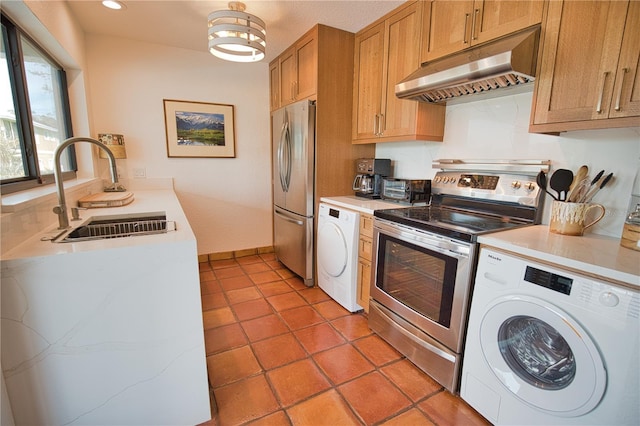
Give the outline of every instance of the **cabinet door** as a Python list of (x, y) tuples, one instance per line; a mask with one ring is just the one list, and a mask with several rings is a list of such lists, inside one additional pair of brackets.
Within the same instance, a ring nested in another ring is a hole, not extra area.
[(383, 114), (381, 118), (381, 138), (416, 134), (416, 116), (418, 104), (414, 101), (398, 99), (395, 95), (395, 85), (420, 66), (421, 12), (418, 7), (422, 3), (418, 2), (413, 4), (394, 15), (386, 21), (386, 34), (385, 47), (386, 55), (383, 79), (386, 83), (385, 95), (383, 99)]
[(470, 46), (471, 28), (472, 23), (473, 1), (432, 0), (432, 1), (424, 5), (423, 18), (425, 29), (429, 28), (425, 33), (425, 41), (422, 48), (421, 62), (429, 61), (464, 49)]
[(296, 44), (296, 73), (295, 92), (295, 99), (298, 100), (312, 96), (316, 93), (317, 77), (317, 39), (315, 33), (311, 33)]
[(353, 140), (373, 138), (378, 137), (381, 102), (383, 92), (382, 81), (383, 83), (384, 21), (355, 37), (354, 70), (353, 136)]
[(636, 1), (631, 1), (629, 5), (623, 38), (614, 90), (609, 116), (613, 118), (640, 116), (640, 11), (640, 2)]
[(541, 23), (543, 11), (544, 2), (540, 0), (533, 0), (529, 1), (519, 0), (477, 0), (474, 4), (472, 23), (471, 45), (478, 44), (509, 34), (536, 24)]
[(269, 69), (270, 75), (270, 108), (272, 111), (279, 108), (280, 104), (280, 73), (279, 64), (278, 60), (274, 60), (270, 65)]
[(429, 61), (517, 31), (542, 22), (544, 2), (540, 0), (485, 0), (467, 1), (433, 0), (424, 6), (424, 26), (429, 25), (429, 31), (425, 33), (425, 42), (422, 49), (421, 62)]
[(358, 258), (357, 285), (357, 303), (363, 308), (365, 312), (369, 312), (370, 285), (371, 277), (371, 261), (362, 258)]
[(533, 119), (533, 124), (541, 124), (608, 119), (619, 54), (625, 23), (628, 1), (550, 1), (546, 31), (537, 85)]
[(295, 46), (286, 51), (281, 55), (279, 63), (280, 71), (280, 101), (282, 107), (291, 103), (295, 100), (296, 65)]

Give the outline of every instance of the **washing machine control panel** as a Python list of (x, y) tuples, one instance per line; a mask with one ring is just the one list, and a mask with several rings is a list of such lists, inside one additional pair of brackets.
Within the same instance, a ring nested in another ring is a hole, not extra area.
[(527, 265), (524, 279), (529, 282), (564, 294), (569, 295), (571, 291), (571, 288), (573, 283), (573, 279), (533, 267)]

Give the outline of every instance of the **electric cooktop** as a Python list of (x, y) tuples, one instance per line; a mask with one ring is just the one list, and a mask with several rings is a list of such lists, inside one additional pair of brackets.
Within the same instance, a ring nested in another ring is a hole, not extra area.
[(381, 210), (375, 210), (374, 216), (417, 229), (469, 242), (475, 242), (478, 235), (491, 232), (495, 232), (530, 225), (509, 217), (493, 216), (468, 212), (462, 212), (436, 206), (426, 206), (424, 207), (411, 207)]

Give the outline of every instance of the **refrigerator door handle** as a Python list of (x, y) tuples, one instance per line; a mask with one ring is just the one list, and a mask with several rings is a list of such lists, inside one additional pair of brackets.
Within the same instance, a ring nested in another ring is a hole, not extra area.
[(275, 215), (276, 214), (283, 219), (291, 223), (293, 223), (297, 225), (301, 226), (305, 225), (303, 221), (293, 219), (285, 214), (284, 213), (283, 211), (276, 209), (275, 211)]
[(285, 161), (286, 179), (285, 177), (286, 185), (286, 191), (288, 192), (291, 183), (292, 161), (291, 162), (292, 154), (291, 133), (290, 124), (288, 119), (286, 123), (285, 144)]
[(289, 159), (285, 160), (285, 153), (284, 151), (286, 148), (289, 130), (288, 129), (288, 122), (285, 117), (285, 120), (282, 126), (280, 138), (278, 146), (277, 157), (278, 161), (278, 165), (280, 184), (283, 191), (286, 192), (288, 191), (288, 185), (287, 174), (291, 172), (286, 169), (290, 169), (290, 164), (288, 160)]

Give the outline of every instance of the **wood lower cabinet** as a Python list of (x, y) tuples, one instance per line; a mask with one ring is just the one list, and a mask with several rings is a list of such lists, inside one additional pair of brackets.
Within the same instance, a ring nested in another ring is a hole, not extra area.
[(373, 251), (373, 216), (369, 214), (360, 213), (358, 256), (357, 287), (357, 303), (362, 306), (365, 312), (369, 312), (369, 303), (372, 268)]
[(354, 71), (353, 143), (358, 144), (412, 140), (443, 141), (445, 106), (398, 99), (395, 95), (395, 85), (420, 66), (420, 44), (422, 24), (421, 14), (423, 2), (409, 2), (357, 33), (355, 38)]
[(551, 133), (573, 130), (636, 126), (640, 125), (640, 79), (639, 75), (640, 41), (640, 1), (563, 1), (555, 0), (550, 2), (544, 37), (531, 119), (530, 132)]
[(485, 0), (467, 1), (431, 0), (424, 5), (424, 15), (423, 22), (425, 39), (422, 45), (421, 62), (430, 61), (503, 36), (542, 22), (544, 2), (540, 0)]

